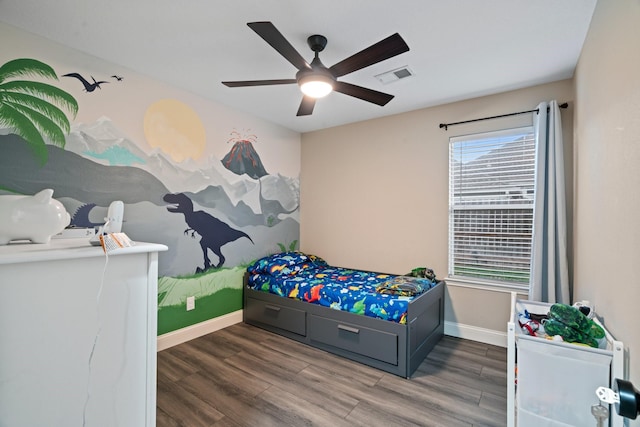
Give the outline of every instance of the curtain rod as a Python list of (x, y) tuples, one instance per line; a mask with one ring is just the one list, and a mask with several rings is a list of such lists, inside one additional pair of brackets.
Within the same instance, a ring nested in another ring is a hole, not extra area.
[[(468, 123), (493, 119), (506, 117), (524, 114), (534, 112), (539, 113), (539, 109), (530, 110), (500, 115), (469, 120), (451, 123), (442, 123), (438, 126), (447, 130), (450, 125), (451, 126)], [(559, 104), (559, 108), (565, 109), (568, 107), (568, 103)]]

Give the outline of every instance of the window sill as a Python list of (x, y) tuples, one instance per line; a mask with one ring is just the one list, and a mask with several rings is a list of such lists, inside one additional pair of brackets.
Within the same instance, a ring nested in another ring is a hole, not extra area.
[(528, 296), (528, 287), (524, 288), (520, 286), (500, 283), (468, 280), (457, 278), (445, 277), (445, 281), (448, 287), (449, 286), (461, 287), (487, 291), (507, 293), (516, 292), (519, 294)]

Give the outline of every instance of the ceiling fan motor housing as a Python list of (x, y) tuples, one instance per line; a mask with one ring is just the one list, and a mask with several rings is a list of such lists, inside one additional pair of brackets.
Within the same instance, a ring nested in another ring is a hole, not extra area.
[(321, 35), (316, 35), (308, 36), (307, 42), (311, 50), (315, 52), (319, 52), (323, 51), (327, 44), (327, 38)]
[(316, 57), (311, 63), (311, 68), (306, 68), (301, 70), (296, 73), (296, 79), (299, 84), (301, 83), (301, 80), (305, 80), (311, 76), (320, 76), (321, 79), (329, 80), (333, 83), (336, 79), (335, 77), (328, 68), (323, 65), (321, 61)]

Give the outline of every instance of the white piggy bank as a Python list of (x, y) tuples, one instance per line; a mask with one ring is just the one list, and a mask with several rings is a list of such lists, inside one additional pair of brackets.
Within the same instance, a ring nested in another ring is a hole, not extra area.
[(70, 216), (61, 203), (52, 198), (53, 189), (45, 189), (32, 196), (0, 195), (0, 245), (5, 245), (14, 240), (30, 240), (34, 243), (48, 243), (52, 235), (59, 233), (70, 224)]

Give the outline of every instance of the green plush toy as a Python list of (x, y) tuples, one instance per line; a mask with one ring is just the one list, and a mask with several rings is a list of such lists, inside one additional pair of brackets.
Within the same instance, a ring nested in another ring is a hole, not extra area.
[(411, 273), (407, 275), (413, 277), (426, 278), (432, 281), (436, 281), (436, 276), (435, 272), (431, 269), (426, 267), (419, 267), (412, 269)]
[(577, 308), (565, 304), (557, 303), (550, 306), (549, 317), (544, 324), (545, 332), (551, 336), (560, 335), (564, 341), (574, 343), (582, 343), (597, 348), (599, 344), (597, 340), (605, 337), (605, 332), (600, 326), (591, 319), (586, 316)]

